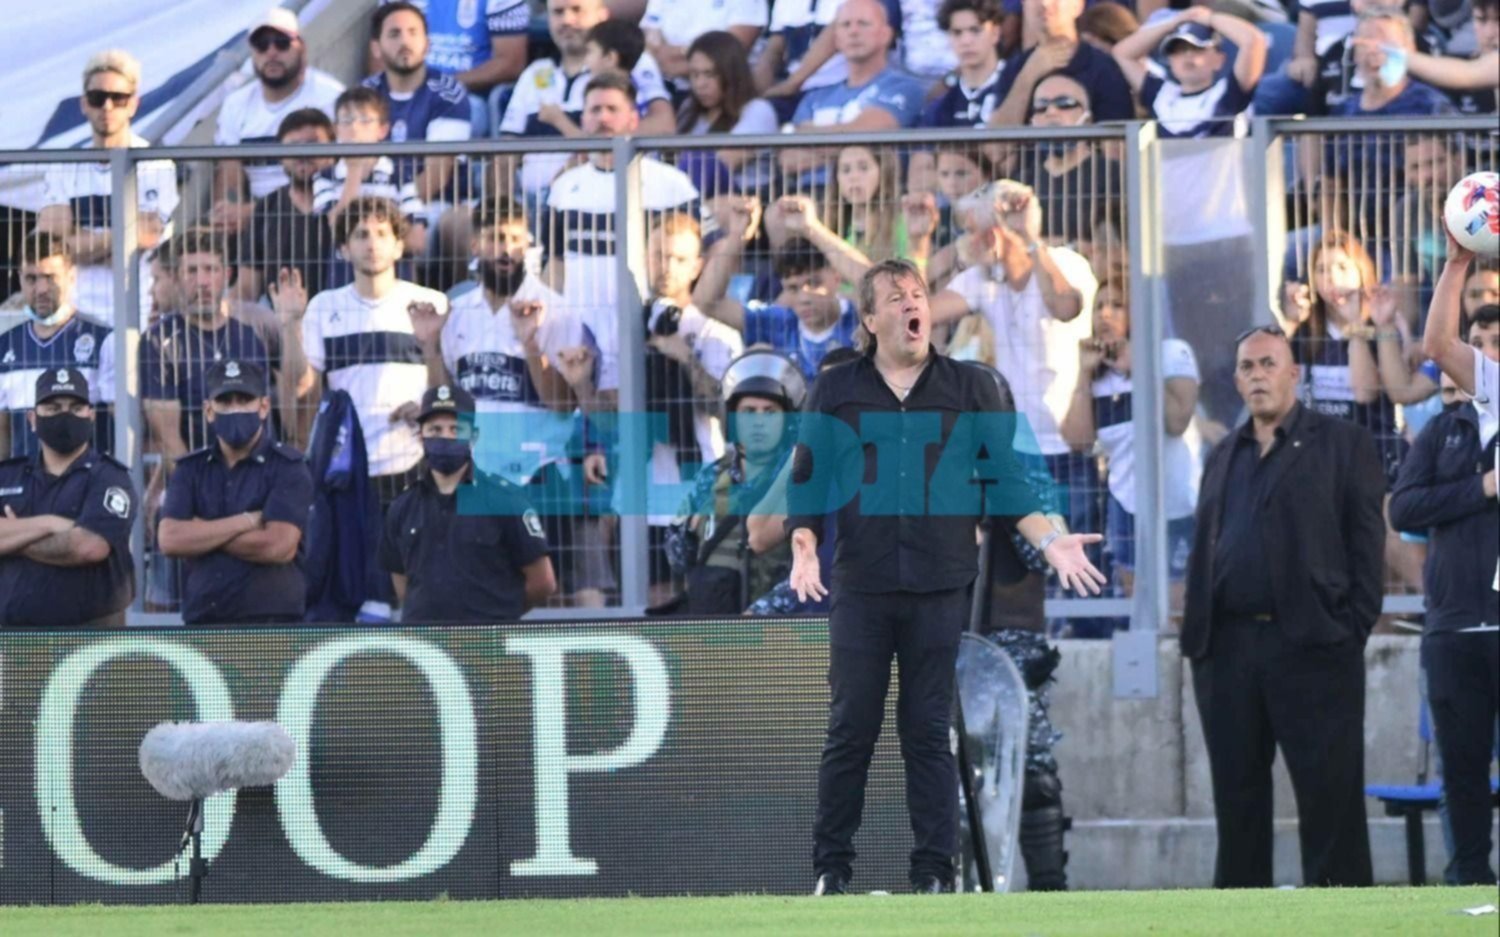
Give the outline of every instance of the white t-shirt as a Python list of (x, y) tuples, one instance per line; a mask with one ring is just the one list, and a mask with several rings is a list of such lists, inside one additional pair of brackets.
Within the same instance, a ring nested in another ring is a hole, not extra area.
[[(687, 49), (699, 36), (712, 31), (727, 31), (733, 26), (752, 26), (763, 30), (768, 23), (769, 11), (766, 0), (649, 0), (640, 23), (641, 30), (655, 29), (661, 31), (665, 42), (669, 45)], [(690, 86), (686, 78), (678, 78), (675, 83), (685, 90)]]
[[(558, 62), (552, 59), (538, 59), (530, 64), (518, 78), (499, 127), (500, 134), (543, 137), (559, 135), (553, 128), (540, 122), (538, 115), (542, 106), (548, 104), (560, 106), (578, 124), (584, 105), (584, 95), (591, 75), (586, 69), (571, 77), (566, 75)], [(524, 155), (518, 177), (521, 188), (530, 194), (545, 189), (567, 163), (571, 154), (558, 152), (535, 152)], [(637, 89), (637, 109), (643, 113), (654, 100), (670, 100), (658, 65), (649, 52), (643, 52), (630, 76)], [(546, 142), (538, 141), (537, 149), (543, 150)]]
[[(1132, 378), (1112, 370), (1092, 383), (1096, 432), (1107, 459), (1108, 487), (1112, 496), (1133, 516), (1136, 512)], [(1165, 490), (1164, 509), (1169, 520), (1192, 516), (1196, 507), (1201, 469), (1183, 437), (1167, 435), (1164, 440), (1163, 459)], [(1177, 378), (1201, 379), (1192, 347), (1180, 339), (1165, 339), (1162, 346), (1162, 379)]]
[[(739, 119), (729, 132), (733, 134), (766, 135), (777, 133), (780, 126), (774, 106), (762, 98), (754, 98), (747, 102)], [(708, 118), (700, 116), (691, 131), (692, 134), (710, 134)]]
[(947, 36), (938, 23), (939, 0), (903, 0), (900, 4), (902, 20), (901, 40), (902, 60), (906, 72), (928, 79), (940, 79), (958, 67), (957, 59)]
[[(287, 99), (271, 104), (266, 101), (262, 84), (254, 80), (230, 93), (220, 108), (214, 141), (217, 146), (276, 143), (280, 125), (288, 114), (304, 108), (315, 108), (334, 118), (334, 101), (346, 89), (336, 78), (309, 66), (299, 89)], [(245, 169), (253, 198), (261, 198), (290, 182), (278, 161), (246, 162)]]
[(1078, 374), (1078, 344), (1092, 333), (1089, 311), (1098, 284), (1087, 260), (1069, 248), (1053, 247), (1049, 254), (1069, 282), (1082, 293), (1082, 312), (1070, 322), (1059, 321), (1049, 313), (1043, 301), (1036, 271), (1020, 291), (1011, 290), (1001, 273), (992, 277), (984, 268), (972, 267), (960, 274), (948, 287), (964, 297), (970, 308), (984, 314), (995, 332), (996, 366), (1012, 386), (1018, 411), (1027, 419), (1042, 454), (1057, 455), (1071, 451), (1058, 429), (1066, 414)]
[[(843, 0), (773, 0), (768, 34), (783, 34), (787, 47), (786, 71), (789, 75), (800, 62), (801, 58), (820, 30), (832, 26)], [(800, 88), (804, 92), (842, 83), (848, 78), (848, 66), (842, 54), (835, 53), (809, 77)]]
[[(563, 296), (565, 308), (581, 319), (598, 357), (597, 389), (609, 390), (618, 388), (617, 274), (615, 268), (615, 211), (614, 174), (587, 163), (570, 169), (554, 181), (549, 192), (549, 223), (560, 227), (560, 244), (565, 267)], [(699, 193), (684, 172), (648, 157), (640, 162), (641, 206), (648, 214), (679, 210), (697, 216)]]
[[(60, 163), (49, 167), (44, 178), (45, 205), (67, 205), (71, 208), (74, 224), (79, 231), (98, 232), (111, 228), (113, 180), (109, 163)], [(163, 243), (172, 235), (171, 217), (179, 202), (176, 166), (171, 160), (150, 160), (137, 164), (136, 174), (138, 215), (156, 215), (164, 224)], [(115, 323), (114, 274), (112, 264), (78, 265), (74, 304), (79, 311), (112, 327)], [(140, 307), (144, 315), (150, 308), (151, 277), (148, 257), (143, 254), (139, 261)], [(150, 146), (144, 138), (133, 134), (130, 145), (134, 148)]]
[(455, 382), (474, 396), (480, 418), (476, 462), (482, 470), (500, 475), (517, 484), (525, 484), (541, 466), (567, 459), (566, 447), (573, 430), (572, 415), (547, 409), (531, 379), (524, 347), (513, 330), (509, 302), (535, 300), (543, 303), (543, 321), (538, 330), (538, 342), (544, 355), (555, 358), (559, 350), (583, 344), (581, 322), (567, 310), (561, 296), (529, 274), (506, 304), (492, 310), (483, 288), (474, 288), (454, 299), (441, 336), (444, 363)]
[(388, 295), (373, 301), (359, 295), (354, 284), (321, 292), (310, 301), (303, 320), (303, 349), (311, 366), (326, 376), (329, 389), (346, 391), (351, 396), (361, 424), (371, 477), (406, 472), (422, 458), (422, 448), (413, 424), (391, 421), (391, 414), (407, 402), (419, 402), (427, 386), (427, 370), (411, 326), (408, 304), (431, 303), (445, 316), (450, 305), (445, 294), (398, 280)]

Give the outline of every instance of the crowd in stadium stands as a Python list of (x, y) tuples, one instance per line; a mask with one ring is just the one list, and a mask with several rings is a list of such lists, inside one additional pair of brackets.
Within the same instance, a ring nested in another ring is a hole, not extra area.
[[(926, 270), (942, 350), (1001, 370), (1060, 494), (1051, 511), (1073, 528), (1106, 533), (1100, 554), (1122, 595), (1131, 592), (1136, 498), (1123, 154), (1114, 142), (922, 143), (920, 128), (1069, 128), (1144, 118), (1165, 138), (1233, 137), (1251, 114), (1399, 116), (1494, 113), (1500, 74), (1500, 3), (1482, 0), (1445, 4), (1259, 0), (1096, 2), (1070, 0), (546, 0), (548, 44), (528, 35), (532, 8), (520, 0), (381, 2), (372, 15), (366, 79), (350, 88), (312, 66), (295, 13), (273, 8), (247, 35), (254, 78), (224, 99), (214, 137), (217, 145), (466, 141), (481, 135), (536, 140), (523, 157), (371, 156), (216, 161), (202, 212), (171, 161), (141, 163), (136, 184), (142, 324), (137, 367), (150, 467), (140, 513), (147, 525), (147, 609), (192, 609), (208, 567), (179, 522), (265, 506), (173, 493), (185, 459), (221, 444), (229, 468), (193, 470), (194, 485), (223, 480), (263, 442), (312, 452), (314, 513), (305, 536), (338, 549), (343, 570), (320, 569), (305, 606), (318, 614), (385, 621), (415, 595), (424, 619), (510, 614), (547, 599), (531, 536), (546, 543), (563, 603), (591, 607), (619, 601), (619, 529), (622, 440), (644, 440), (651, 484), (694, 492), (688, 505), (649, 503), (651, 602), (668, 606), (698, 565), (728, 550), (701, 518), (744, 513), (721, 498), (726, 470), (726, 373), (748, 350), (776, 351), (806, 383), (859, 332), (855, 285), (874, 262), (905, 257)], [(1304, 402), (1370, 429), (1393, 485), (1414, 433), (1438, 408), (1439, 374), (1421, 355), (1421, 324), (1442, 260), (1441, 199), (1475, 165), (1473, 144), (1451, 133), (1382, 140), (1357, 134), (1301, 140), (1293, 152), (1312, 210), (1290, 225), (1280, 312), (1305, 375)], [(19, 284), (30, 320), (0, 336), (0, 442), (8, 456), (37, 451), (27, 413), (47, 369), (76, 368), (88, 392), (98, 449), (109, 452), (117, 360), (108, 167), (69, 162), (47, 172), (47, 202), (23, 248)], [(646, 409), (666, 416), (635, 434), (616, 417), (622, 373), (613, 155), (548, 151), (549, 139), (673, 135), (712, 138), (638, 163), (646, 259)], [(1221, 358), (1169, 331), (1161, 352), (1170, 579), (1179, 584), (1186, 568), (1202, 453), (1234, 419), (1199, 400), (1227, 386)], [(128, 53), (104, 52), (89, 60), (81, 100), (97, 148), (146, 145), (131, 129), (142, 74)], [(433, 543), (508, 550), (515, 596), (491, 609), (442, 597), (484, 571), (445, 562)], [(473, 477), (525, 494), (524, 530), (464, 525), (454, 486)], [(743, 148), (736, 135), (857, 133), (908, 128), (912, 144)], [(250, 412), (267, 399), (265, 438), (231, 447), (205, 415)], [(1422, 532), (1390, 530), (1387, 557), (1402, 584), (1420, 586)], [(1500, 271), (1478, 266), (1463, 294), (1468, 315), (1500, 302)], [(779, 391), (734, 396), (738, 410), (757, 416), (801, 398), (783, 379)], [(755, 572), (756, 591), (787, 574), (778, 536), (755, 535), (776, 562)], [(236, 556), (301, 569), (282, 542)], [(761, 496), (779, 475), (762, 445), (750, 469)], [(223, 363), (266, 375), (263, 393), (225, 379)], [(350, 464), (363, 466), (359, 499), (343, 501)]]

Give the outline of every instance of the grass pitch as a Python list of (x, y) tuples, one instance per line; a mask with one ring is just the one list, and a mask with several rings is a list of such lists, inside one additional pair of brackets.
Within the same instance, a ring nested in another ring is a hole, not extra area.
[(758, 897), (272, 905), (138, 908), (90, 905), (65, 908), (0, 908), (0, 934), (62, 937), (147, 937), (329, 934), (356, 937), (392, 934), (442, 937), (557, 934), (603, 936), (677, 934), (848, 937), (852, 935), (1037, 935), (1248, 935), (1350, 936), (1371, 934), (1494, 936), (1500, 923), (1496, 915), (1469, 917), (1461, 909), (1500, 903), (1496, 888), (1432, 888), (1417, 889), (1122, 892), (931, 897), (867, 895), (825, 899)]

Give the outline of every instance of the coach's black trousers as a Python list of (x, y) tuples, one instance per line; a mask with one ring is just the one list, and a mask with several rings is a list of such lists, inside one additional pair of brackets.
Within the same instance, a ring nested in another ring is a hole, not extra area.
[(930, 875), (951, 882), (957, 834), (957, 774), (950, 744), (950, 726), (958, 645), (969, 608), (967, 588), (930, 593), (865, 594), (843, 590), (834, 591), (830, 616), (830, 659), (828, 675), (831, 697), (828, 731), (819, 769), (814, 855), (815, 871), (852, 878), (853, 840), (861, 821), (870, 760), (882, 727), (893, 657), (898, 665), (899, 683), (897, 711), (900, 746), (905, 767), (907, 803), (915, 842), (910, 858), (913, 882)]
[(1273, 838), (1272, 765), (1278, 745), (1286, 762), (1297, 800), (1303, 876), (1306, 885), (1369, 886), (1373, 880), (1363, 786), (1365, 673), (1362, 642), (1353, 639), (1335, 645), (1308, 647), (1289, 642), (1276, 622), (1214, 620), (1210, 655), (1194, 661), (1193, 682), (1210, 762), (1218, 836), (1215, 887), (1271, 887)]
[(1443, 779), (1454, 844), (1448, 878), (1456, 884), (1495, 884), (1496, 876), (1489, 864), (1493, 802), (1489, 781), (1500, 698), (1500, 633), (1440, 633), (1424, 634), (1421, 651), (1437, 745), (1442, 756)]

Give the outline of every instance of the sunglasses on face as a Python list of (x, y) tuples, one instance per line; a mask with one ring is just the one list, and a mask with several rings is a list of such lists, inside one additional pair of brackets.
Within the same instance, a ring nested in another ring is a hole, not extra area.
[(273, 47), (278, 51), (286, 53), (292, 46), (294, 39), (282, 33), (266, 30), (250, 37), (249, 42), (253, 49), (260, 53), (264, 53)]
[(97, 109), (102, 108), (108, 102), (118, 108), (123, 107), (134, 97), (134, 92), (112, 92), (101, 90), (87, 90), (85, 94), (85, 100), (90, 107)]
[(1054, 108), (1061, 111), (1068, 111), (1083, 108), (1083, 103), (1073, 96), (1067, 95), (1062, 95), (1051, 98), (1038, 98), (1033, 103), (1033, 112), (1041, 113)]

